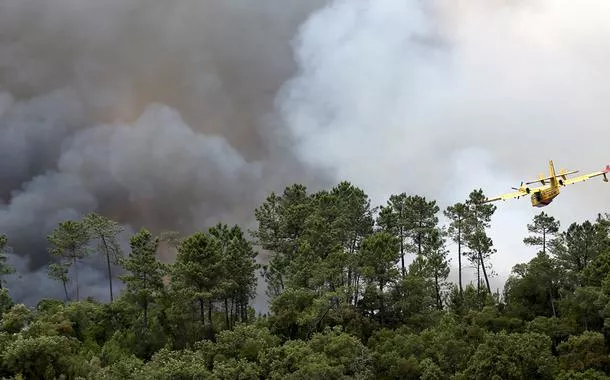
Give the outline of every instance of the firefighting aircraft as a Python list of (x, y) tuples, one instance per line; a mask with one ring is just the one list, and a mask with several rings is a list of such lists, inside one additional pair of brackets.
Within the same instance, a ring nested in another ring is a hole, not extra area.
[[(501, 200), (505, 200), (513, 198), (519, 198), (523, 196), (531, 195), (531, 202), (533, 207), (543, 207), (549, 205), (555, 197), (559, 195), (561, 186), (565, 186), (584, 181), (602, 175), (604, 182), (608, 182), (608, 175), (610, 172), (610, 165), (607, 165), (603, 170), (579, 176), (571, 179), (567, 179), (567, 175), (578, 173), (578, 170), (568, 171), (561, 169), (559, 175), (556, 175), (552, 159), (549, 163), (549, 176), (545, 178), (542, 173), (538, 180), (522, 183), (519, 188), (511, 188), (518, 191), (501, 195), (497, 197), (485, 199), (482, 203), (486, 203)], [(537, 182), (541, 182), (542, 186), (533, 188), (526, 186)]]

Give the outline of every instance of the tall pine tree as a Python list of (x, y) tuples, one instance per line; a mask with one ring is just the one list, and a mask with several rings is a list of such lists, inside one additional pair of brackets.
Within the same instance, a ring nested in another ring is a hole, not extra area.
[(159, 238), (154, 236), (147, 230), (143, 228), (130, 238), (130, 246), (131, 250), (128, 256), (122, 259), (121, 262), (126, 273), (119, 278), (126, 284), (126, 292), (127, 298), (131, 300), (142, 310), (143, 316), (143, 327), (145, 331), (148, 327), (150, 305), (153, 304), (160, 295), (164, 288), (163, 277), (167, 273), (167, 268), (156, 258)]
[(76, 290), (76, 300), (80, 301), (79, 291), (78, 262), (90, 254), (87, 244), (89, 243), (90, 237), (88, 230), (84, 224), (78, 221), (68, 220), (60, 223), (47, 238), (51, 246), (50, 251), (52, 255), (60, 258), (60, 260), (65, 260), (65, 263), (73, 267)]

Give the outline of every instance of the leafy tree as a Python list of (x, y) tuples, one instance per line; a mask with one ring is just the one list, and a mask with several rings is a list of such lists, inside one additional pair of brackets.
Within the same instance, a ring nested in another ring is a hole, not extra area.
[(6, 247), (7, 243), (7, 237), (0, 234), (0, 291), (3, 287), (4, 281), (4, 276), (15, 273), (15, 269), (6, 263), (7, 258), (5, 252)]
[(559, 310), (562, 316), (570, 319), (579, 324), (585, 330), (591, 329), (598, 330), (602, 328), (604, 324), (603, 311), (607, 304), (610, 298), (604, 294), (600, 288), (594, 287), (577, 287), (574, 292), (569, 294), (564, 298), (558, 302)]
[(527, 379), (553, 379), (557, 371), (557, 359), (552, 355), (550, 338), (542, 334), (530, 333), (517, 333), (509, 334), (504, 331), (496, 334), (489, 334), (483, 343), (479, 345), (475, 353), (470, 359), (466, 370), (456, 378), (463, 379)]
[(527, 224), (528, 231), (534, 235), (527, 236), (523, 241), (527, 245), (538, 246), (542, 246), (542, 252), (546, 254), (546, 248), (552, 236), (556, 235), (559, 231), (560, 222), (553, 217), (548, 215), (544, 211), (534, 217), (533, 224)]
[(584, 371), (588, 369), (594, 369), (605, 372), (610, 371), (610, 356), (608, 356), (603, 333), (591, 331), (586, 331), (581, 335), (575, 336), (571, 336), (565, 341), (558, 346), (560, 368), (567, 371), (573, 370), (576, 371)]
[(450, 223), (447, 230), (449, 235), (457, 245), (458, 249), (458, 275), (459, 293), (461, 297), (463, 295), (462, 276), (462, 247), (465, 241), (465, 234), (467, 230), (468, 216), (469, 216), (467, 204), (459, 202), (451, 206), (448, 206), (444, 213), (444, 214), (450, 221)]
[(561, 279), (563, 275), (557, 261), (541, 251), (528, 264), (518, 264), (514, 266), (511, 275), (507, 281), (505, 287), (505, 296), (510, 310), (525, 319), (532, 319), (538, 316), (557, 316), (556, 306), (555, 306), (561, 287)]
[(52, 255), (66, 260), (74, 269), (74, 274), (76, 289), (76, 300), (80, 301), (79, 292), (78, 268), (77, 264), (79, 260), (84, 258), (90, 253), (87, 247), (90, 237), (86, 226), (80, 222), (72, 220), (68, 220), (59, 223), (59, 224), (48, 237), (48, 240), (51, 245), (50, 251)]
[(575, 286), (581, 286), (584, 281), (582, 273), (587, 266), (601, 253), (597, 250), (599, 247), (596, 243), (597, 232), (593, 224), (587, 220), (580, 224), (575, 222), (570, 225), (567, 230), (560, 234), (553, 247), (553, 253), (561, 265), (571, 277), (571, 280)]
[(19, 374), (27, 379), (54, 379), (62, 377), (71, 378), (75, 378), (86, 374), (78, 370), (77, 362), (80, 361), (76, 354), (79, 344), (75, 339), (62, 336), (44, 336), (36, 338), (27, 338), (19, 337), (10, 344), (2, 354), (5, 366), (14, 374)]
[(111, 264), (118, 264), (122, 255), (122, 251), (118, 239), (118, 234), (124, 230), (118, 223), (96, 213), (88, 213), (83, 222), (85, 226), (90, 232), (90, 238), (97, 239), (99, 243), (98, 248), (104, 255), (106, 259), (108, 275), (110, 300), (113, 301), (113, 294), (112, 279)]
[(123, 267), (127, 273), (119, 278), (126, 283), (126, 293), (128, 298), (134, 301), (143, 312), (143, 327), (145, 331), (148, 327), (148, 314), (150, 305), (160, 296), (164, 288), (163, 277), (166, 273), (166, 269), (164, 265), (158, 261), (156, 255), (159, 242), (159, 238), (154, 236), (147, 230), (143, 228), (140, 231), (131, 237), (130, 242), (131, 251), (127, 257), (122, 260)]

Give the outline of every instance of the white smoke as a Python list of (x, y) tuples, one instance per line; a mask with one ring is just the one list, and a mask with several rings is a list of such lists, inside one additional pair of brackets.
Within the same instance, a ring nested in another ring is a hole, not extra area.
[[(471, 190), (481, 188), (488, 195), (510, 191), (510, 187), (548, 172), (548, 160), (553, 159), (557, 168), (579, 169), (583, 172), (601, 170), (610, 160), (608, 151), (610, 110), (605, 102), (610, 92), (607, 60), (610, 55), (610, 3), (595, 1), (540, 0), (529, 2), (502, 0), (429, 0), (336, 0), (311, 16), (302, 26), (293, 46), (300, 71), (286, 84), (276, 100), (286, 123), (299, 138), (298, 151), (311, 164), (335, 171), (337, 178), (346, 179), (366, 189), (376, 203), (384, 203), (391, 193), (407, 192), (438, 200), (441, 209), (455, 202), (465, 200)], [(527, 235), (526, 225), (541, 210), (532, 208), (528, 198), (498, 203), (491, 234), (498, 252), (491, 261), (499, 276), (493, 287), (501, 287), (513, 264), (530, 260), (536, 249), (523, 246), (522, 239)], [(545, 211), (559, 219), (565, 229), (571, 222), (594, 218), (598, 212), (607, 212), (610, 206), (609, 187), (598, 179), (567, 188)]]

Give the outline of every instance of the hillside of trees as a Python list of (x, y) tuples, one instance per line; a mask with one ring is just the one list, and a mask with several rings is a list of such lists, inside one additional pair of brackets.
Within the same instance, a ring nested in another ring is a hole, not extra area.
[[(259, 225), (253, 232), (223, 224), (186, 236), (152, 232), (144, 228), (131, 236), (129, 249), (122, 249), (117, 239), (121, 225), (95, 213), (59, 223), (47, 238), (51, 260), (47, 275), (64, 289), (64, 299), (42, 299), (32, 308), (12, 301), (6, 279), (18, 273), (6, 262), (6, 249), (11, 245), (10, 236), (0, 235), (0, 379), (476, 379), (610, 379), (610, 215), (602, 213), (594, 220), (564, 226), (543, 211), (527, 222), (529, 235), (513, 237), (539, 250), (535, 258), (514, 266), (502, 292), (491, 291), (489, 258), (496, 253), (488, 233), (496, 206), (482, 203), (483, 191), (474, 189), (464, 201), (441, 210), (435, 201), (418, 195), (393, 194), (384, 205), (375, 208), (364, 191), (345, 181), (330, 189), (310, 193), (304, 185), (290, 185), (280, 194), (272, 193), (253, 213)], [(109, 302), (81, 297), (82, 284), (77, 265), (89, 255), (98, 255), (107, 263)], [(269, 314), (259, 316), (252, 307), (259, 275), (266, 281), (270, 299)], [(171, 244), (178, 253), (170, 265), (159, 260), (159, 244)], [(476, 281), (465, 282), (461, 273), (467, 265), (476, 268)], [(271, 259), (264, 265), (257, 264), (258, 249), (268, 250)], [(458, 282), (449, 282), (449, 261), (458, 268)], [(448, 225), (439, 223), (439, 216), (446, 216)], [(115, 288), (119, 280), (124, 285), (120, 291)], [(119, 264), (120, 274), (112, 271)]]

